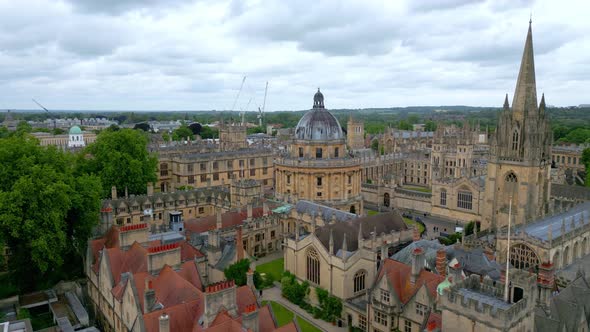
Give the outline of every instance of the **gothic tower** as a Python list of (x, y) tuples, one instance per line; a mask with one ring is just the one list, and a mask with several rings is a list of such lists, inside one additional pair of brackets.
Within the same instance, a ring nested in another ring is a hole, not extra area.
[(347, 143), (348, 147), (352, 150), (363, 149), (364, 147), (364, 121), (355, 121), (351, 114), (347, 123)]
[(529, 222), (545, 214), (549, 206), (551, 147), (553, 136), (545, 109), (544, 94), (538, 107), (537, 102), (531, 21), (529, 27), (514, 96), (511, 108), (506, 94), (503, 109), (500, 114), (495, 133), (492, 139), (485, 190), (484, 218), (482, 227), (496, 229), (507, 225), (510, 198), (512, 200), (512, 221), (513, 225)]

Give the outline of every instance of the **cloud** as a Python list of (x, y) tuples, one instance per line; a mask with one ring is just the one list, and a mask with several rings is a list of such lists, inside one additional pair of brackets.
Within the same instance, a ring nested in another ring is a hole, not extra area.
[(348, 108), (458, 104), (497, 106), (501, 104), (505, 93), (512, 95), (524, 44), (529, 17), (532, 10), (538, 87), (552, 104), (565, 105), (588, 103), (586, 89), (590, 80), (590, 67), (587, 55), (590, 50), (590, 22), (580, 13), (590, 9), (590, 2), (576, 0), (567, 7), (550, 0), (529, 1), (525, 0), (358, 1), (200, 0), (196, 1), (114, 0), (97, 1), (85, 0), (24, 0), (20, 1), (0, 1), (0, 108), (32, 108), (30, 98), (34, 96), (53, 109), (227, 109), (232, 105), (243, 76), (247, 76), (246, 85), (237, 104), (253, 110), (262, 103), (265, 83), (269, 81), (268, 110), (308, 109), (317, 86), (323, 88), (328, 108)]

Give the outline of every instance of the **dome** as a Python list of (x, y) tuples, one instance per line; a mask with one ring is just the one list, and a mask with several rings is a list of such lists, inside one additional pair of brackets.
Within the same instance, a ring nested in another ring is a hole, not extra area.
[(82, 130), (78, 126), (74, 126), (70, 128), (69, 133), (71, 135), (82, 134)]
[(300, 120), (295, 131), (295, 138), (302, 140), (336, 140), (345, 138), (343, 131), (338, 120), (328, 111), (324, 108), (323, 101), (324, 97), (318, 88), (318, 92), (314, 96), (314, 108), (306, 113)]

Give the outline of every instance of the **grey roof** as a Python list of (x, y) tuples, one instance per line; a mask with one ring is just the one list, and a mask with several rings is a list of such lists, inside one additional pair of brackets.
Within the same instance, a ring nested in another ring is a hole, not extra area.
[(578, 324), (581, 320), (583, 315), (586, 315), (586, 322), (590, 313), (590, 286), (585, 278), (582, 274), (568, 286), (552, 297), (548, 311), (540, 309), (535, 311), (535, 331), (539, 332), (560, 331), (578, 331)]
[(357, 218), (358, 216), (354, 214), (343, 211), (323, 205), (309, 201), (301, 200), (296, 203), (295, 208), (298, 213), (306, 214), (311, 215), (317, 215), (319, 210), (321, 210), (323, 220), (332, 220), (332, 215), (336, 215), (336, 220), (340, 222), (349, 220)]
[(588, 187), (567, 185), (565, 184), (551, 184), (551, 197), (558, 197), (574, 199), (583, 200), (590, 200), (590, 188)]
[(499, 298), (478, 292), (470, 289), (465, 288), (461, 288), (457, 291), (467, 299), (472, 299), (477, 302), (481, 304), (487, 304), (493, 307), (498, 309), (505, 310), (509, 309), (512, 305), (512, 304), (506, 302)]
[(575, 231), (572, 225), (572, 220), (575, 222), (575, 228), (580, 227), (580, 222), (584, 219), (583, 224), (590, 222), (590, 201), (578, 205), (565, 212), (544, 218), (538, 221), (526, 225), (517, 229), (517, 232), (524, 232), (530, 236), (547, 241), (549, 228), (551, 227), (552, 235), (552, 239), (562, 235), (562, 223), (565, 222), (565, 234)]
[(481, 276), (487, 275), (494, 280), (499, 280), (501, 275), (501, 266), (495, 261), (490, 261), (484, 253), (482, 248), (467, 249), (460, 246), (444, 246), (436, 240), (421, 240), (413, 242), (401, 250), (390, 257), (391, 258), (411, 266), (412, 253), (415, 248), (420, 248), (424, 251), (425, 267), (436, 273), (436, 253), (439, 248), (444, 248), (448, 263), (455, 257), (460, 263), (466, 273), (470, 274), (477, 274)]
[(185, 239), (183, 235), (178, 232), (174, 231), (170, 231), (161, 233), (156, 233), (154, 234), (150, 233), (148, 237), (149, 241), (152, 241), (159, 240), (164, 244), (168, 244), (178, 242)]
[(335, 140), (344, 139), (345, 136), (339, 122), (330, 112), (323, 108), (314, 108), (306, 113), (300, 120), (295, 130), (295, 138), (302, 140)]
[(353, 252), (358, 249), (358, 238), (359, 228), (362, 223), (362, 235), (363, 239), (370, 239), (372, 232), (376, 231), (377, 236), (383, 233), (387, 234), (396, 231), (400, 231), (408, 229), (401, 216), (396, 212), (388, 212), (370, 216), (357, 218), (346, 221), (326, 225), (316, 229), (315, 234), (325, 248), (329, 250), (329, 244), (330, 234), (332, 234), (334, 245), (334, 250), (337, 251), (342, 247), (345, 233), (347, 240), (347, 252)]
[(236, 252), (236, 247), (232, 240), (231, 242), (226, 242), (224, 246), (223, 247), (221, 257), (218, 262), (214, 265), (215, 268), (219, 270), (223, 270), (233, 263)]

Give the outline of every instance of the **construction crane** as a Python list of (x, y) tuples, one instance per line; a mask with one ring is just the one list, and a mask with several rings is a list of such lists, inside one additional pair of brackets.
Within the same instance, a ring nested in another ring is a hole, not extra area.
[[(246, 76), (244, 76), (242, 80), (240, 88), (234, 100), (231, 110), (233, 112), (235, 109), (236, 104), (239, 98), (241, 93), (244, 86), (244, 84), (246, 80)], [(240, 115), (242, 119), (242, 123), (243, 121), (243, 116), (244, 118), (243, 110), (242, 113)]]
[(264, 96), (262, 108), (258, 107), (259, 113), (257, 117), (258, 117), (259, 123), (259, 127), (262, 127), (263, 115), (264, 115), (266, 99), (267, 95), (268, 86), (268, 82), (266, 82), (266, 84)]
[(31, 100), (34, 102), (40, 107), (47, 112), (47, 114), (53, 118), (53, 128), (55, 131), (56, 127), (56, 120), (54, 116), (52, 116), (51, 112), (46, 108), (34, 99)]

